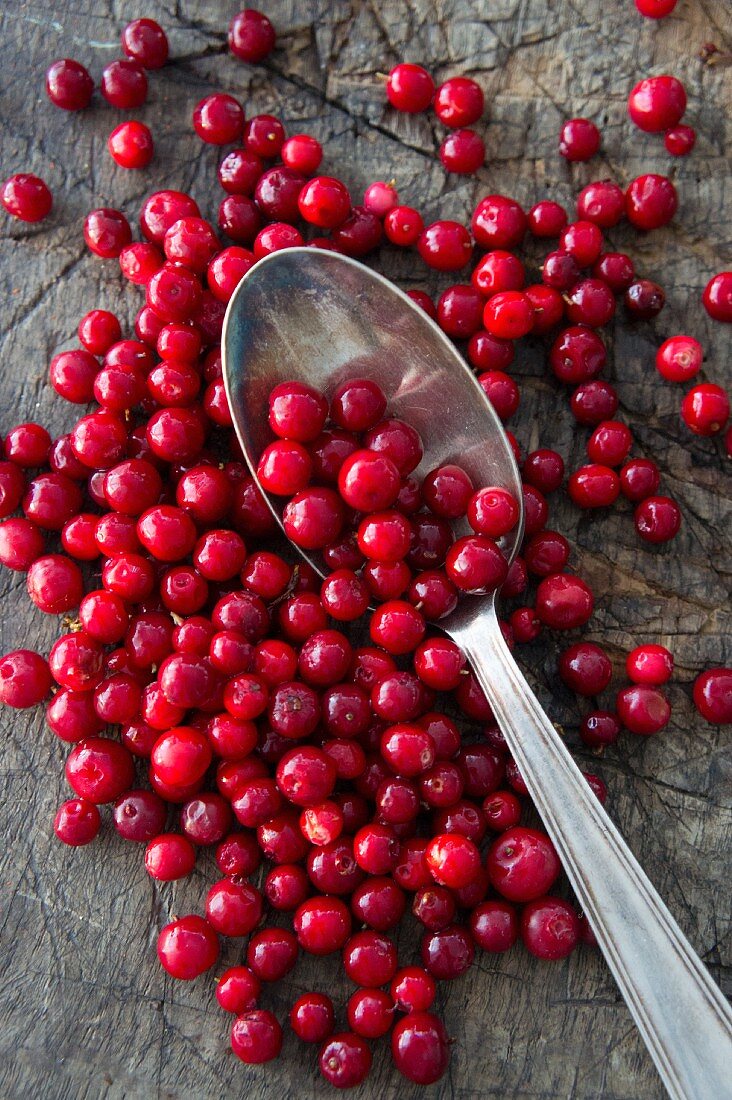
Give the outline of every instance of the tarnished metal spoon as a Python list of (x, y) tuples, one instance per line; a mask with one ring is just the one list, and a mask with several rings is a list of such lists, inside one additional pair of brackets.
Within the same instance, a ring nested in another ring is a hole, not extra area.
[[(223, 337), (224, 379), (235, 426), (246, 459), (255, 477), (258, 457), (272, 438), (267, 419), (268, 394), (279, 381), (298, 380), (312, 385), (328, 396), (348, 378), (367, 377), (379, 384), (388, 398), (390, 414), (404, 419), (420, 431), (425, 450), (421, 474), (445, 463), (457, 463), (467, 471), (476, 486), (501, 485), (521, 500), (519, 472), (502, 426), (469, 368), (439, 327), (393, 284), (356, 261), (328, 251), (294, 247), (260, 260), (242, 280), (227, 309)], [(582, 775), (504, 643), (493, 596), (465, 598), (439, 626), (460, 645), (469, 658), (613, 974), (671, 1096), (685, 1100), (721, 1100), (732, 1095), (732, 1011)], [(510, 560), (515, 556), (523, 533), (521, 522), (502, 547)], [(299, 551), (323, 576), (328, 572), (319, 556)], [(284, 500), (265, 495), (280, 524)]]

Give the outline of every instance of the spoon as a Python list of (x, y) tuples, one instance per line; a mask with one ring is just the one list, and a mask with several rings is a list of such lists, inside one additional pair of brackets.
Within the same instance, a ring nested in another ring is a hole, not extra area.
[[(392, 283), (356, 261), (333, 252), (303, 247), (276, 252), (259, 261), (242, 280), (228, 305), (222, 339), (225, 386), (237, 434), (248, 465), (255, 477), (258, 458), (272, 437), (266, 412), (270, 390), (281, 381), (296, 380), (312, 385), (328, 397), (348, 378), (367, 377), (379, 384), (387, 398), (389, 415), (402, 418), (419, 431), (425, 448), (420, 474), (449, 462), (462, 465), (476, 486), (502, 486), (521, 502), (521, 481), (512, 450), (497, 416), (466, 363), (435, 323)], [(671, 1098), (682, 1100), (721, 1100), (732, 1095), (732, 1011), (591, 789), (525, 679), (502, 638), (494, 595), (467, 597), (438, 625), (465, 651), (612, 971)], [(501, 545), (509, 562), (517, 552), (523, 532), (523, 519)], [(320, 555), (297, 550), (324, 577), (328, 572)], [(263, 494), (280, 525), (285, 501)]]

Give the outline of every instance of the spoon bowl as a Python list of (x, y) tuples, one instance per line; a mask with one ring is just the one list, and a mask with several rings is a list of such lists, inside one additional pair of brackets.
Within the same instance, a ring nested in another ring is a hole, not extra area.
[[(228, 307), (223, 335), (224, 379), (235, 426), (246, 461), (255, 476), (259, 457), (272, 438), (266, 413), (270, 391), (281, 381), (298, 381), (313, 386), (329, 399), (345, 380), (364, 377), (378, 384), (387, 398), (387, 415), (405, 420), (420, 433), (425, 451), (416, 473), (419, 478), (443, 464), (456, 463), (468, 473), (475, 487), (496, 486), (507, 489), (522, 507), (519, 523), (498, 543), (509, 562), (516, 556), (523, 532), (523, 512), (520, 476), (512, 450), (501, 423), (474, 374), (448, 338), (420, 307), (388, 280), (354, 260), (329, 251), (302, 247), (273, 253), (256, 264), (254, 275), (243, 278)], [(486, 597), (469, 597), (461, 601), (453, 615), (463, 617), (482, 613)], [(298, 550), (323, 577), (329, 572), (320, 553)], [(264, 493), (270, 508), (281, 525), (285, 499)], [(459, 535), (471, 533), (466, 521), (452, 525)]]
[[(236, 290), (227, 309), (222, 340), (224, 376), (230, 408), (242, 449), (255, 478), (258, 459), (272, 437), (268, 423), (268, 398), (275, 385), (288, 379), (309, 383), (328, 397), (347, 379), (365, 376), (382, 386), (392, 415), (402, 418), (421, 433), (425, 451), (419, 474), (451, 461), (465, 468), (476, 486), (506, 487), (521, 503), (521, 482), (508, 440), (482, 389), (445, 335), (404, 293), (360, 263), (328, 251), (297, 247), (270, 255), (253, 266)], [(718, 1100), (729, 1095), (732, 1060), (732, 1014), (727, 1003), (591, 789), (528, 684), (503, 639), (493, 597), (467, 597), (439, 624), (463, 649), (486, 696), (614, 976), (672, 1099)], [(515, 556), (522, 537), (522, 520), (502, 546), (509, 561)], [(281, 526), (283, 500), (264, 494)], [(299, 552), (324, 576), (327, 571), (320, 556)]]

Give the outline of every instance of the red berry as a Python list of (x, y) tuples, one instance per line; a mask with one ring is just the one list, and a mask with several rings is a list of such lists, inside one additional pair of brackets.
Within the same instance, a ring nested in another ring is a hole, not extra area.
[(333, 1030), (335, 1015), (332, 1001), (327, 995), (319, 993), (305, 993), (295, 1001), (290, 1013), (290, 1023), (293, 1030), (302, 1041), (312, 1043), (322, 1043), (330, 1036)]
[(715, 724), (732, 724), (732, 669), (720, 667), (706, 670), (697, 677), (693, 687), (693, 699), (698, 712), (709, 722)]
[(128, 121), (122, 123), (111, 132), (108, 139), (108, 148), (111, 155), (117, 164), (126, 169), (139, 169), (148, 165), (152, 159), (154, 150), (151, 132), (145, 124), (137, 121)]
[(635, 0), (635, 5), (640, 14), (648, 18), (655, 19), (660, 19), (670, 14), (674, 9), (678, 0)]
[(638, 177), (631, 182), (626, 190), (626, 214), (628, 219), (635, 228), (646, 231), (661, 227), (670, 222), (677, 210), (678, 199), (675, 187), (667, 177), (650, 173)]
[(442, 1022), (433, 1014), (422, 1011), (413, 1011), (398, 1022), (393, 1030), (391, 1040), (392, 1056), (396, 1067), (407, 1079), (421, 1085), (429, 1085), (439, 1080), (447, 1070), (450, 1058), (449, 1042)]
[(524, 908), (521, 917), (521, 936), (524, 944), (531, 954), (541, 959), (553, 960), (563, 958), (572, 952), (580, 940), (580, 921), (575, 909), (567, 902), (562, 899), (553, 897), (545, 897), (533, 901)]
[(527, 226), (527, 217), (520, 205), (513, 200), (501, 195), (492, 194), (481, 200), (473, 214), (471, 226), (476, 242), (485, 249), (512, 249), (522, 242)]
[(52, 205), (52, 194), (43, 180), (32, 174), (20, 173), (7, 178), (0, 189), (0, 201), (7, 212), (14, 217), (29, 223), (35, 223), (42, 220), (50, 213)]
[(238, 1016), (231, 1029), (231, 1046), (235, 1055), (246, 1064), (262, 1064), (279, 1057), (282, 1045), (282, 1032), (280, 1024), (272, 1013), (263, 1009), (251, 1009)]
[(668, 338), (660, 347), (656, 354), (656, 367), (660, 374), (669, 381), (676, 382), (688, 381), (697, 375), (701, 368), (704, 357), (704, 352), (700, 343), (692, 337), (680, 335)]
[(126, 56), (136, 61), (146, 69), (153, 70), (163, 67), (168, 59), (169, 46), (167, 37), (160, 25), (153, 20), (146, 18), (140, 18), (131, 22), (124, 28), (121, 38), (122, 49)]
[(482, 138), (474, 131), (470, 129), (460, 129), (454, 131), (445, 138), (439, 147), (439, 155), (443, 165), (447, 171), (458, 174), (474, 174), (485, 162), (485, 144)]
[(590, 589), (581, 579), (569, 574), (559, 573), (542, 579), (538, 587), (536, 597), (536, 612), (539, 619), (543, 624), (555, 629), (572, 629), (585, 624), (589, 619), (594, 608), (594, 598)]
[(387, 97), (392, 106), (401, 112), (410, 113), (417, 113), (426, 109), (432, 101), (435, 89), (433, 79), (425, 69), (418, 65), (402, 63), (392, 68), (386, 82), (386, 91)]
[(405, 247), (416, 244), (424, 227), (424, 222), (418, 211), (408, 206), (401, 205), (393, 207), (386, 215), (384, 221), (384, 231), (387, 238), (393, 244)]
[(674, 662), (672, 654), (663, 646), (651, 644), (645, 644), (635, 648), (628, 656), (626, 660), (626, 670), (629, 677), (634, 683), (655, 685), (661, 685), (669, 680), (673, 672)]
[(558, 664), (559, 674), (565, 684), (572, 690), (583, 696), (594, 696), (599, 694), (609, 685), (612, 675), (612, 665), (608, 656), (600, 646), (587, 642), (581, 642), (567, 648), (561, 655)]
[(671, 714), (671, 708), (667, 700), (656, 687), (640, 684), (625, 688), (618, 692), (616, 699), (616, 711), (623, 726), (634, 733), (645, 736), (653, 735), (667, 725)]
[(729, 396), (722, 387), (712, 383), (703, 383), (692, 388), (683, 399), (681, 407), (681, 417), (689, 429), (697, 435), (709, 436), (722, 432), (729, 418), (730, 410)]
[(434, 107), (436, 115), (443, 124), (453, 129), (470, 126), (479, 120), (484, 111), (484, 95), (480, 85), (470, 78), (458, 76), (449, 79), (439, 86), (435, 94)]
[(148, 84), (144, 68), (136, 60), (126, 59), (112, 61), (103, 71), (100, 86), (103, 97), (114, 107), (125, 109), (131, 109), (141, 106), (145, 101), (147, 96)]
[(502, 834), (489, 849), (486, 865), (491, 882), (495, 889), (510, 901), (523, 902), (530, 901), (544, 894), (553, 885), (560, 873), (560, 864), (552, 843), (547, 835), (536, 830), (517, 826)]
[(679, 124), (666, 132), (664, 142), (667, 151), (673, 156), (687, 156), (693, 149), (696, 142), (696, 132), (690, 125)]
[(430, 267), (440, 271), (456, 271), (466, 266), (472, 257), (472, 243), (468, 230), (460, 223), (443, 220), (428, 225), (421, 233), (417, 242), (417, 248), (422, 259)]
[(101, 824), (101, 820), (98, 808), (91, 802), (83, 798), (69, 799), (60, 805), (54, 820), (54, 831), (59, 840), (68, 845), (74, 847), (80, 846), (90, 843), (98, 834)]
[(234, 55), (247, 63), (254, 64), (264, 60), (275, 47), (276, 35), (272, 23), (264, 14), (254, 9), (245, 9), (233, 17), (230, 23), (228, 33), (228, 47)]
[(87, 69), (79, 62), (67, 58), (53, 63), (46, 72), (45, 84), (48, 97), (55, 105), (65, 110), (73, 111), (83, 109), (89, 105), (94, 89), (94, 83)]
[(564, 123), (560, 132), (559, 141), (559, 151), (564, 158), (571, 162), (576, 162), (589, 160), (598, 152), (600, 145), (600, 134), (595, 124), (586, 118), (576, 118)]
[(630, 93), (628, 101), (628, 112), (631, 119), (641, 130), (652, 133), (664, 132), (677, 126), (686, 108), (687, 97), (683, 84), (672, 76), (662, 75), (647, 78), (639, 82)]
[(663, 496), (649, 496), (642, 500), (635, 509), (634, 518), (635, 527), (638, 534), (647, 541), (656, 544), (666, 542), (675, 537), (679, 530), (681, 523), (681, 514), (677, 504), (670, 498)]
[(715, 320), (727, 323), (732, 323), (732, 272), (721, 272), (711, 278), (704, 290), (702, 300), (704, 307), (709, 315)]
[(321, 1073), (330, 1084), (341, 1089), (354, 1087), (362, 1082), (367, 1076), (371, 1067), (372, 1057), (370, 1049), (362, 1037), (351, 1032), (341, 1032), (332, 1035), (324, 1044), (319, 1054), (319, 1064)]

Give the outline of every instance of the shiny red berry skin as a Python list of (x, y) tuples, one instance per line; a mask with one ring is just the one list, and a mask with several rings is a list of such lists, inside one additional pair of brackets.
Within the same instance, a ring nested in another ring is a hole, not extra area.
[(614, 503), (620, 492), (620, 482), (617, 473), (608, 466), (598, 463), (592, 463), (582, 467), (570, 476), (567, 487), (570, 498), (579, 507), (585, 509), (607, 507)]
[(681, 521), (681, 514), (677, 504), (670, 498), (663, 496), (649, 496), (641, 501), (635, 509), (634, 518), (635, 528), (640, 537), (649, 542), (656, 544), (667, 542), (674, 538), (680, 529)]
[(635, 0), (635, 5), (639, 13), (645, 17), (653, 19), (662, 19), (671, 13), (676, 6), (678, 0)]
[(491, 882), (495, 889), (510, 901), (521, 902), (529, 901), (544, 894), (556, 880), (560, 872), (560, 863), (550, 839), (543, 832), (518, 826), (502, 834), (493, 844), (488, 852), (487, 867)]
[(282, 1032), (281, 1027), (275, 1016), (267, 1010), (254, 1008), (247, 1011), (238, 1016), (231, 1028), (231, 1046), (235, 1055), (246, 1064), (262, 1064), (279, 1057), (282, 1045)]
[(486, 249), (498, 248), (511, 250), (521, 243), (527, 227), (527, 217), (520, 205), (513, 200), (501, 195), (491, 194), (480, 201), (473, 214), (471, 228), (476, 241), (482, 247)]
[(523, 942), (528, 951), (537, 958), (548, 960), (560, 959), (569, 955), (580, 941), (580, 921), (574, 908), (563, 899), (552, 897), (543, 897), (530, 902), (522, 911), (520, 929)]
[(440, 160), (447, 171), (456, 174), (473, 174), (484, 164), (486, 151), (483, 139), (474, 131), (470, 129), (458, 129), (449, 134), (442, 142), (439, 149)]
[(466, 266), (471, 259), (473, 246), (468, 230), (458, 222), (445, 220), (432, 223), (423, 230), (418, 238), (417, 245), (420, 256), (427, 265), (435, 270), (448, 272), (459, 270)]
[(606, 362), (606, 348), (599, 335), (586, 326), (576, 325), (563, 330), (556, 338), (549, 351), (549, 364), (556, 377), (564, 383), (576, 384), (589, 381), (600, 373)]
[(518, 916), (515, 907), (508, 902), (501, 900), (490, 900), (482, 903), (475, 908), (470, 916), (470, 928), (476, 944), (483, 950), (493, 953), (502, 953), (512, 947), (518, 938), (519, 930)]
[(635, 683), (657, 686), (666, 683), (673, 675), (674, 661), (672, 654), (664, 646), (653, 644), (644, 644), (633, 649), (626, 659), (626, 671), (629, 678)]
[(238, 1014), (249, 1011), (256, 1008), (261, 989), (261, 983), (254, 973), (244, 966), (233, 966), (224, 972), (217, 982), (216, 989), (216, 997), (220, 1006), (226, 1011)]
[(595, 277), (604, 280), (615, 294), (626, 289), (632, 284), (635, 274), (635, 270), (632, 260), (624, 253), (610, 253), (602, 253), (593, 266), (592, 272)]
[(612, 664), (604, 650), (596, 644), (588, 642), (580, 642), (565, 649), (559, 659), (558, 668), (561, 679), (570, 689), (583, 696), (594, 696), (599, 694), (609, 685), (612, 675)]
[(591, 221), (580, 220), (570, 224), (561, 232), (559, 240), (560, 248), (569, 253), (581, 268), (591, 266), (598, 258), (602, 250), (603, 240), (602, 232), (598, 225)]
[(712, 724), (732, 724), (732, 669), (720, 667), (706, 670), (698, 676), (694, 683), (693, 690), (693, 699), (695, 706), (702, 717)]
[(302, 995), (294, 1003), (290, 1013), (290, 1024), (294, 1032), (302, 1041), (310, 1043), (322, 1043), (332, 1034), (335, 1016), (332, 1000), (326, 994), (311, 992)]
[(0, 203), (10, 215), (28, 223), (38, 223), (50, 213), (53, 201), (51, 192), (43, 180), (33, 174), (19, 173), (6, 179), (0, 189)]
[(712, 383), (702, 383), (692, 388), (683, 399), (681, 406), (681, 417), (688, 428), (697, 435), (710, 436), (721, 432), (727, 423), (730, 412), (730, 401), (727, 393), (722, 387)]
[(410, 1013), (399, 1021), (394, 1028), (391, 1038), (392, 1057), (395, 1065), (401, 1074), (411, 1081), (421, 1085), (433, 1084), (443, 1076), (447, 1069), (450, 1058), (450, 1050), (448, 1038), (442, 1021), (433, 1014), (422, 1011)]
[(141, 106), (145, 101), (147, 96), (148, 84), (144, 68), (137, 61), (129, 59), (114, 60), (103, 70), (100, 86), (103, 97), (114, 107), (125, 109), (131, 109)]
[(600, 145), (600, 134), (595, 124), (586, 118), (575, 118), (563, 124), (559, 137), (559, 151), (564, 158), (571, 162), (579, 162), (589, 160), (598, 152)]
[(196, 855), (194, 846), (187, 838), (176, 833), (163, 834), (150, 841), (147, 846), (144, 859), (147, 872), (153, 878), (159, 881), (174, 881), (189, 875), (195, 865)]
[(83, 798), (75, 798), (63, 802), (56, 813), (54, 821), (54, 831), (58, 839), (68, 846), (75, 847), (86, 845), (95, 839), (101, 826), (101, 820), (98, 808), (95, 804)]
[(594, 606), (594, 598), (590, 589), (580, 578), (569, 574), (559, 573), (542, 579), (538, 587), (536, 597), (536, 608), (537, 616), (543, 624), (555, 629), (572, 629), (585, 624), (591, 616)]
[(465, 836), (443, 834), (432, 839), (426, 850), (425, 858), (433, 878), (440, 885), (455, 889), (465, 886), (474, 880), (480, 868), (480, 854), (475, 844)]
[(529, 210), (527, 218), (529, 233), (538, 238), (551, 238), (558, 237), (567, 224), (568, 220), (566, 211), (560, 204), (550, 200), (542, 200)]
[(136, 61), (147, 70), (155, 70), (163, 67), (168, 59), (169, 46), (167, 37), (161, 26), (152, 19), (140, 18), (129, 23), (122, 32), (121, 39), (122, 48), (126, 56)]
[(609, 228), (617, 224), (625, 214), (625, 201), (623, 189), (612, 180), (608, 179), (592, 182), (584, 187), (577, 198), (577, 214), (579, 219), (591, 222), (602, 228)]
[(620, 722), (614, 713), (606, 711), (595, 711), (588, 714), (583, 718), (580, 728), (580, 736), (584, 744), (591, 748), (602, 748), (616, 742), (622, 728)]
[(417, 242), (424, 228), (424, 223), (422, 217), (418, 211), (411, 207), (402, 204), (391, 209), (386, 215), (384, 221), (384, 231), (387, 238), (390, 242), (398, 246), (407, 247)]
[(673, 156), (687, 156), (693, 149), (696, 143), (697, 133), (691, 126), (680, 124), (668, 130), (665, 135), (664, 142), (667, 152)]
[(713, 276), (708, 283), (703, 293), (702, 300), (705, 309), (709, 316), (718, 321), (726, 323), (732, 323), (732, 272), (722, 272)]
[(361, 1083), (367, 1076), (371, 1067), (372, 1055), (367, 1043), (362, 1037), (351, 1032), (341, 1032), (332, 1035), (324, 1044), (319, 1054), (319, 1064), (321, 1073), (330, 1084), (340, 1089), (352, 1088)]
[(234, 55), (247, 63), (254, 64), (264, 60), (274, 49), (276, 38), (274, 27), (266, 15), (254, 9), (245, 9), (233, 17), (230, 23), (228, 33), (228, 47)]
[(647, 231), (666, 225), (673, 218), (678, 206), (677, 192), (672, 182), (666, 176), (650, 173), (638, 177), (631, 182), (626, 190), (626, 216), (635, 228)]
[(676, 78), (668, 75), (662, 75), (647, 78), (639, 82), (630, 93), (628, 101), (628, 112), (631, 119), (639, 129), (651, 133), (665, 132), (678, 124), (685, 110), (687, 99), (684, 87)]
[(340, 180), (327, 176), (316, 176), (307, 182), (299, 194), (298, 203), (300, 214), (305, 221), (320, 228), (331, 229), (342, 224), (350, 212), (351, 202), (348, 190)]
[(623, 466), (620, 472), (620, 484), (622, 494), (630, 501), (637, 503), (657, 493), (660, 483), (660, 472), (656, 464), (650, 460), (642, 459), (634, 459)]
[(138, 121), (128, 121), (122, 123), (111, 132), (108, 139), (108, 148), (112, 157), (119, 166), (128, 169), (139, 169), (145, 167), (152, 160), (154, 149), (152, 136), (148, 126)]
[(668, 724), (671, 712), (671, 706), (657, 687), (640, 684), (625, 688), (618, 692), (616, 699), (616, 711), (623, 726), (632, 732), (644, 736), (649, 736), (658, 732)]
[(205, 97), (199, 101), (193, 113), (193, 126), (198, 136), (206, 143), (217, 145), (231, 144), (240, 139), (243, 131), (245, 116), (240, 103), (232, 96), (222, 93), (217, 93)]
[(435, 94), (434, 109), (437, 116), (442, 123), (452, 129), (471, 126), (481, 118), (484, 108), (484, 95), (480, 85), (470, 78), (458, 76), (449, 79), (439, 86)]
[(18, 709), (24, 709), (35, 705), (43, 700), (51, 689), (51, 674), (47, 661), (36, 652), (26, 649), (20, 649), (7, 654), (0, 658), (0, 702)]
[(79, 62), (68, 58), (54, 62), (46, 72), (45, 84), (47, 94), (52, 103), (65, 110), (74, 111), (86, 108), (90, 103), (94, 88), (94, 83), (87, 69)]
[(386, 95), (391, 105), (399, 111), (407, 113), (418, 113), (426, 109), (431, 104), (435, 90), (434, 81), (427, 71), (422, 66), (406, 63), (402, 63), (392, 68), (386, 82)]
[(669, 381), (676, 382), (688, 381), (696, 376), (701, 368), (704, 357), (704, 352), (700, 343), (694, 337), (680, 335), (668, 338), (661, 346), (656, 353), (656, 367), (662, 377)]

